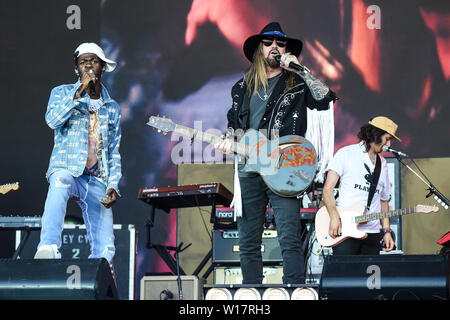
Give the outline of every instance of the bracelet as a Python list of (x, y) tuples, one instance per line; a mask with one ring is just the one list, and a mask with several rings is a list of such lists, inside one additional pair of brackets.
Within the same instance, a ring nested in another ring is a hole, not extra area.
[(385, 229), (383, 229), (383, 234), (385, 235), (387, 233), (392, 233), (392, 230), (389, 228)]

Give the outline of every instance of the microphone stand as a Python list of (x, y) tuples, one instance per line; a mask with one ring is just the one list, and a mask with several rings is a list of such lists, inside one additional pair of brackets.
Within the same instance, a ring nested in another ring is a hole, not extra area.
[[(429, 192), (426, 196), (426, 198), (427, 198), (434, 194), (434, 199), (439, 203), (446, 209), (448, 209), (450, 204), (449, 205), (449, 200), (436, 189), (436, 188), (420, 169), (420, 167), (419, 169), (422, 174), (428, 181), (429, 182), (426, 181), (419, 175), (407, 164), (402, 160), (401, 156), (395, 153), (393, 153), (397, 160), (407, 168), (419, 178), (428, 188)], [(411, 159), (417, 167), (418, 167), (416, 163)]]
[(182, 242), (175, 252), (176, 265), (177, 269), (177, 283), (178, 287), (179, 299), (180, 301), (183, 300), (183, 294), (181, 276), (180, 272), (179, 259), (179, 252), (183, 251), (182, 250), (181, 247), (183, 243)]

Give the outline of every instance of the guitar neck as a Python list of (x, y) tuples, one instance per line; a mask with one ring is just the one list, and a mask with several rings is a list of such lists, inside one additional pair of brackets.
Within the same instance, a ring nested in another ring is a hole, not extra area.
[[(223, 140), (221, 137), (194, 129), (180, 125), (176, 125), (174, 131), (181, 134), (191, 137), (192, 139), (199, 140), (212, 144), (218, 143)], [(232, 151), (237, 153), (241, 155), (248, 156), (249, 152), (248, 150), (248, 146), (242, 143), (234, 142), (232, 145)]]
[(401, 216), (403, 215), (415, 213), (416, 211), (415, 207), (409, 207), (411, 208), (406, 208), (394, 210), (386, 212), (382, 212), (369, 214), (356, 217), (355, 220), (356, 223), (362, 223), (381, 219), (385, 218), (389, 218), (393, 216)]

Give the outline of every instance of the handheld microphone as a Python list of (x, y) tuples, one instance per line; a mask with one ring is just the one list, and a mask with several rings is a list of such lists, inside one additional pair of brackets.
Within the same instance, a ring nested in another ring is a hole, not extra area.
[(392, 149), (386, 145), (385, 144), (382, 148), (382, 150), (386, 152), (390, 152), (397, 155), (405, 157), (408, 157), (408, 155), (402, 152)]
[[(89, 83), (90, 95), (95, 95), (95, 87), (94, 82), (92, 79)], [(89, 72), (90, 73), (92, 74), (93, 72), (92, 68)]]
[[(307, 68), (299, 64), (293, 63), (295, 62), (290, 62), (289, 64), (289, 68), (293, 69), (300, 72), (305, 72), (310, 71)], [(277, 62), (281, 62), (281, 55), (278, 55), (274, 57)]]

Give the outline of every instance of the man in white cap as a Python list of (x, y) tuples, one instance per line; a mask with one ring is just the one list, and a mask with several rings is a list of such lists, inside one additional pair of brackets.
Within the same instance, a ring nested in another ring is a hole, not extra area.
[[(323, 192), (323, 199), (330, 217), (329, 228), (329, 234), (334, 240), (342, 234), (342, 226), (339, 212), (336, 206), (346, 208), (360, 202), (365, 205), (367, 214), (389, 211), (389, 201), (391, 193), (391, 187), (388, 174), (387, 162), (380, 154), (383, 150), (383, 146), (390, 147), (392, 139), (402, 141), (396, 136), (397, 124), (387, 117), (379, 116), (372, 119), (361, 127), (358, 135), (359, 143), (346, 146), (338, 150), (329, 164), (327, 176)], [(333, 255), (377, 255), (382, 250), (387, 252), (393, 250), (395, 244), (391, 233), (389, 217), (380, 220), (370, 221), (357, 227), (369, 235), (364, 239), (349, 238), (333, 247)], [(339, 196), (336, 202), (333, 191), (339, 180)], [(371, 191), (371, 184), (374, 186)]]
[(101, 83), (102, 73), (114, 71), (116, 62), (106, 58), (102, 49), (94, 43), (83, 43), (74, 51), (75, 72), (78, 77), (77, 83), (58, 86), (51, 91), (45, 118), (49, 127), (54, 130), (54, 146), (46, 176), (49, 182), (49, 187), (42, 219), (41, 239), (34, 258), (61, 258), (59, 251), (68, 199), (75, 200), (81, 208), (91, 249), (90, 258), (105, 258), (111, 264), (115, 253), (112, 212), (111, 207), (116, 201), (119, 194), (118, 184), (121, 177), (121, 160), (119, 149), (121, 136), (120, 119), (121, 114), (119, 105), (110, 96), (107, 90)]

